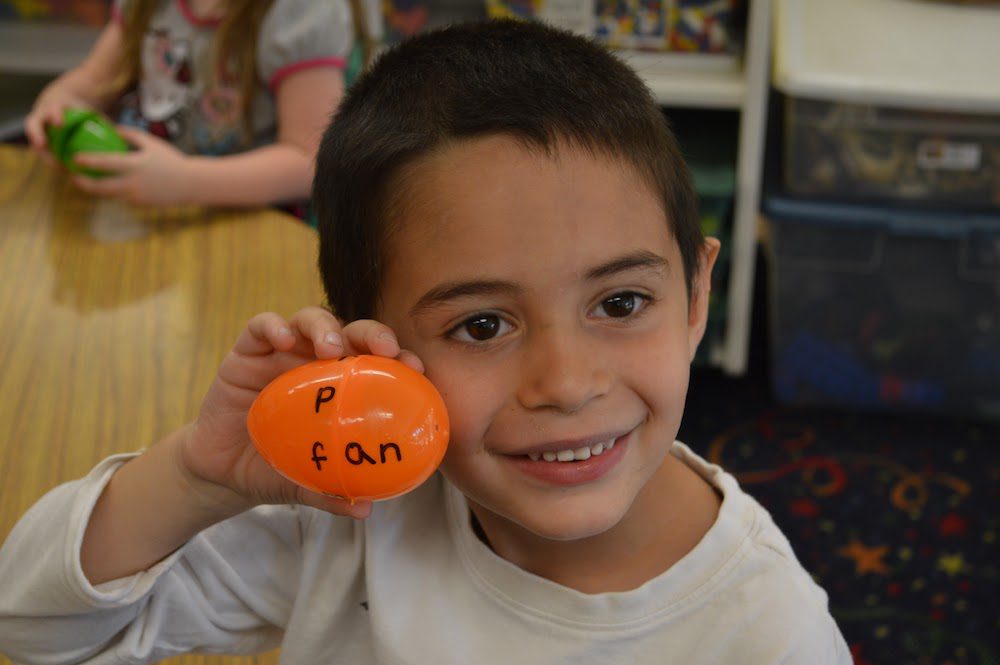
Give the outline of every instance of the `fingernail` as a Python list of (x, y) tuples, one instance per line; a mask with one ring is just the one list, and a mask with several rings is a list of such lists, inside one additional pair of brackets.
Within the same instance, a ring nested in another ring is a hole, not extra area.
[(290, 328), (286, 327), (281, 327), (278, 331), (279, 336), (280, 335), (289, 336), (293, 336), (293, 334)]
[(327, 345), (338, 346), (342, 346), (342, 339), (341, 335), (335, 332), (331, 331), (325, 334), (324, 341)]
[(394, 335), (388, 332), (382, 332), (378, 334), (378, 338), (394, 344), (396, 343)]

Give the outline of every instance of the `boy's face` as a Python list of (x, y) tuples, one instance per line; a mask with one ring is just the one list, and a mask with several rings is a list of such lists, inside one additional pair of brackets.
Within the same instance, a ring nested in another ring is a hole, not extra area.
[[(441, 470), (466, 496), (483, 524), (562, 541), (602, 534), (627, 516), (642, 488), (660, 466), (678, 430), (688, 384), (689, 366), (705, 327), (709, 274), (719, 245), (715, 240), (707, 241), (690, 308), (679, 250), (656, 197), (630, 167), (563, 145), (554, 159), (526, 149), (510, 137), (494, 136), (456, 143), (422, 160), (405, 174), (400, 216), (389, 242), (378, 317), (395, 330), (402, 347), (416, 352), (446, 402), (451, 422), (451, 442)], [(545, 453), (568, 457), (575, 461), (545, 461)]]

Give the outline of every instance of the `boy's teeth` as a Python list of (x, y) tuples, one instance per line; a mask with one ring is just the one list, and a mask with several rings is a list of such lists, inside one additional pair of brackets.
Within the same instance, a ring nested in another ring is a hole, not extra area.
[(601, 442), (589, 447), (585, 446), (575, 449), (568, 449), (555, 452), (551, 451), (547, 451), (540, 453), (529, 453), (528, 456), (532, 461), (538, 461), (541, 459), (547, 462), (566, 462), (587, 460), (592, 456), (599, 455), (613, 448), (615, 441), (612, 439), (606, 442)]

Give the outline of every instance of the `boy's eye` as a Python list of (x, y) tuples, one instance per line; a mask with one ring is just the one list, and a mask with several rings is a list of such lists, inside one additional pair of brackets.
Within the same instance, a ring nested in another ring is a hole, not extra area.
[(494, 314), (477, 314), (465, 320), (453, 329), (452, 335), (461, 341), (472, 342), (478, 342), (490, 340), (505, 332), (505, 326), (510, 326), (502, 318)]
[(605, 299), (600, 303), (599, 307), (607, 317), (614, 318), (624, 318), (630, 316), (641, 309), (647, 302), (648, 298), (637, 293), (631, 292), (624, 292), (615, 294)]

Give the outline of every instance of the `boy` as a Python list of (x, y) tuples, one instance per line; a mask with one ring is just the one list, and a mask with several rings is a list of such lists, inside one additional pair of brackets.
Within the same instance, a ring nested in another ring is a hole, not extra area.
[[(705, 329), (710, 277), (719, 242), (700, 237), (689, 176), (663, 117), (634, 73), (589, 41), (537, 25), (499, 22), (429, 32), (387, 53), (350, 93), (323, 141), (314, 188), (321, 235), (320, 266), (331, 306), (345, 326), (324, 309), (308, 308), (287, 322), (275, 313), (255, 316), (224, 362), (196, 421), (140, 455), (106, 460), (86, 479), (55, 489), (28, 512), (0, 553), (0, 649), (28, 661), (145, 662), (192, 649), (246, 653), (280, 644), (288, 663), (847, 663), (851, 660), (825, 600), (765, 511), (739, 489), (734, 479), (674, 441), (683, 409), (689, 366)], [(359, 353), (395, 356), (426, 374), (442, 393), (449, 411), (452, 439), (441, 472), (411, 494), (373, 506), (311, 494), (282, 479), (256, 455), (245, 430), (246, 411), (259, 390), (278, 374), (313, 358)]]

